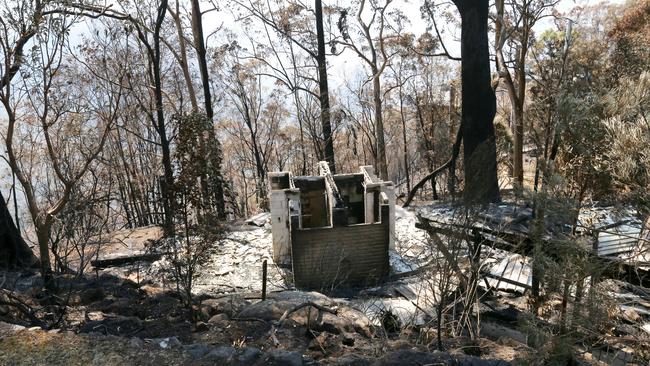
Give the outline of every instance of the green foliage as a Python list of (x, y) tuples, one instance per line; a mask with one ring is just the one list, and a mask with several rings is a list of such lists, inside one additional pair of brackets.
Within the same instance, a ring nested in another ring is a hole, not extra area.
[(221, 155), (219, 145), (212, 130), (212, 125), (205, 115), (200, 113), (193, 113), (188, 115), (176, 116), (175, 121), (178, 126), (177, 146), (174, 157), (178, 175), (173, 187), (175, 210), (175, 220), (178, 236), (166, 242), (171, 259), (170, 271), (178, 290), (183, 292), (188, 308), (192, 306), (192, 291), (195, 279), (200, 268), (209, 260), (215, 249), (214, 245), (224, 231), (216, 211), (217, 191), (221, 177), (219, 170), (221, 163)]
[(203, 113), (192, 113), (187, 115), (175, 116), (175, 122), (178, 127), (177, 145), (175, 154), (175, 158), (178, 174), (174, 187), (174, 191), (181, 200), (195, 209), (198, 215), (215, 215), (217, 195), (222, 179), (220, 172), (222, 161), (221, 149), (214, 133), (211, 121)]
[(650, 112), (647, 107), (650, 103), (650, 72), (644, 72), (637, 78), (628, 78), (621, 80), (620, 85), (605, 96), (605, 100), (609, 117), (603, 120), (602, 124), (606, 134), (611, 143), (610, 148), (605, 153), (605, 157), (608, 161), (613, 162), (611, 166), (613, 182), (619, 195), (628, 201), (635, 202), (642, 212), (650, 213), (650, 148)]

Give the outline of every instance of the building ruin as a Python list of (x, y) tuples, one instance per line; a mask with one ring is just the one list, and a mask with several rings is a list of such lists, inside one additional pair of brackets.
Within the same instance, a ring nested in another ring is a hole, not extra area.
[(271, 187), (270, 194), (273, 258), (276, 263), (291, 264), (296, 288), (333, 289), (340, 286), (362, 286), (375, 284), (383, 280), (389, 273), (388, 249), (394, 249), (395, 205), (394, 186), (392, 182), (380, 180), (375, 174), (372, 166), (361, 166), (359, 173), (343, 174), (331, 174), (327, 162), (319, 162), (317, 176), (294, 176), (289, 172), (269, 173)]

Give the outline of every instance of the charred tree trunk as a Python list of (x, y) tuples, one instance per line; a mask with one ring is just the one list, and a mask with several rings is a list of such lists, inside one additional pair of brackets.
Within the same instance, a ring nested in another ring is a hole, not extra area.
[(7, 207), (6, 202), (0, 191), (0, 267), (11, 268), (27, 268), (32, 267), (38, 264), (38, 260), (22, 238)]
[(403, 150), (403, 157), (407, 192), (410, 192), (411, 188), (410, 172), (409, 157), (408, 151), (407, 128), (404, 107), (404, 97), (402, 87), (400, 84), (399, 91), (399, 96), (400, 118), (402, 126)]
[(496, 99), (491, 84), (488, 43), (488, 12), (489, 2), (485, 0), (454, 0), (461, 16), (462, 24), (461, 43), (462, 69), (461, 73), (462, 87), (462, 117), (461, 128), (463, 137), (464, 155), (465, 162), (464, 169), (465, 182), (464, 195), (465, 202), (469, 204), (495, 202), (499, 200), (499, 193), (497, 176), (496, 147), (493, 121), (496, 111)]
[(377, 166), (382, 180), (388, 180), (388, 168), (386, 156), (382, 108), (381, 90), (380, 73), (377, 67), (372, 67), (373, 77), (373, 98), (375, 109), (375, 127), (377, 159)]
[[(225, 206), (223, 182), (221, 162), (222, 156), (221, 147), (215, 133), (212, 125), (214, 116), (207, 63), (207, 59), (203, 33), (202, 18), (199, 1), (197, 0), (192, 0), (192, 28), (197, 56), (202, 82), (206, 115), (210, 123), (208, 134), (208, 138), (216, 142), (215, 147), (219, 156), (215, 160), (217, 166), (213, 168), (216, 179), (210, 180), (214, 183), (212, 195), (209, 193), (210, 189), (204, 188), (205, 196), (205, 201), (210, 202), (210, 196), (214, 197), (217, 214), (219, 218), (225, 219)], [(203, 184), (207, 186), (208, 177), (201, 177)]]
[(172, 194), (173, 178), (173, 172), (170, 143), (166, 130), (166, 125), (164, 117), (161, 75), (161, 54), (160, 45), (161, 41), (160, 36), (161, 29), (167, 10), (167, 0), (162, 0), (157, 10), (157, 16), (153, 34), (153, 48), (149, 43), (146, 35), (138, 28), (138, 37), (142, 42), (146, 48), (151, 62), (151, 74), (154, 85), (154, 95), (156, 111), (156, 117), (154, 126), (160, 140), (160, 145), (162, 152), (163, 177), (161, 177), (161, 187), (162, 201), (165, 219), (164, 223), (165, 235), (170, 236), (174, 235), (174, 207)]
[(317, 60), (319, 75), (319, 87), (321, 111), (321, 120), (324, 143), (324, 159), (328, 162), (330, 170), (332, 174), (336, 173), (332, 133), (331, 128), (329, 99), (327, 70), (326, 57), (324, 35), (322, 11), (322, 5), (321, 0), (315, 0), (316, 23), (318, 47)]

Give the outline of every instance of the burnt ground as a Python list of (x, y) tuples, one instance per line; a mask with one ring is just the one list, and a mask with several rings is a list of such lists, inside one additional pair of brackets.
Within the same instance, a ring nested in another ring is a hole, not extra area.
[[(432, 362), (478, 364), (495, 364), (496, 360), (511, 362), (527, 352), (525, 346), (481, 340), (470, 356), (464, 353), (467, 341), (462, 338), (447, 340), (445, 346), (448, 352), (434, 352), (432, 330), (422, 327), (398, 329), (390, 333), (371, 324), (364, 314), (342, 302), (317, 293), (287, 292), (273, 294), (269, 300), (261, 302), (238, 295), (200, 298), (191, 310), (184, 307), (180, 297), (173, 292), (144, 282), (139, 284), (126, 279), (106, 275), (81, 279), (57, 277), (58, 289), (56, 293), (40, 292), (40, 277), (33, 273), (4, 272), (0, 277), (4, 278), (3, 303), (0, 307), (0, 365), (106, 365), (129, 364), (153, 365), (168, 364), (296, 365), (323, 364), (424, 364)], [(309, 301), (337, 311), (334, 315), (308, 306), (293, 313), (282, 322), (278, 321), (286, 311)], [(13, 291), (6, 290), (10, 282)]]

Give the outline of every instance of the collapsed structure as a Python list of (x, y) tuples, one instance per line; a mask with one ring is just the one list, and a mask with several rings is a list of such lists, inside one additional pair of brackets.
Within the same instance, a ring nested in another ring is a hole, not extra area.
[(294, 176), (289, 172), (269, 173), (271, 187), (270, 194), (271, 219), (273, 242), (273, 258), (276, 263), (291, 263), (296, 287), (301, 288), (333, 289), (339, 286), (351, 286), (372, 285), (384, 279), (389, 271), (388, 250), (394, 248), (395, 196), (393, 182), (380, 180), (375, 174), (372, 166), (362, 166), (357, 174), (331, 174), (327, 162), (320, 162), (318, 166), (319, 176)]

